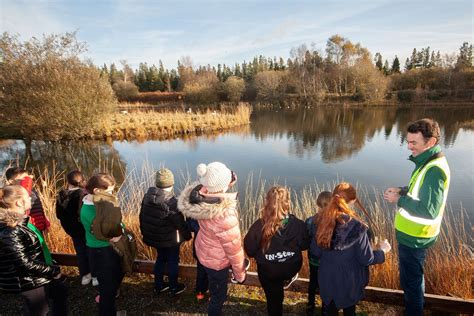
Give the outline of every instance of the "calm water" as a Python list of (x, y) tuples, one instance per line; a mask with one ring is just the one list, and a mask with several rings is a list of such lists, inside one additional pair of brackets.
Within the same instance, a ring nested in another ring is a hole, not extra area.
[(249, 174), (260, 176), (269, 183), (277, 182), (286, 184), (297, 190), (311, 183), (329, 184), (342, 179), (381, 190), (390, 185), (400, 186), (407, 184), (414, 165), (406, 159), (410, 153), (406, 148), (404, 130), (408, 122), (424, 117), (432, 117), (439, 121), (442, 129), (441, 144), (451, 167), (452, 179), (448, 202), (456, 210), (461, 204), (473, 215), (474, 155), (474, 107), (444, 107), (438, 108), (398, 109), (393, 108), (357, 109), (327, 108), (323, 109), (269, 110), (253, 112), (251, 125), (223, 133), (160, 141), (73, 142), (69, 143), (37, 142), (27, 143), (21, 140), (0, 140), (0, 166), (2, 170), (12, 160), (19, 159), (22, 165), (26, 159), (30, 165), (39, 164), (51, 167), (54, 163), (59, 170), (75, 168), (77, 163), (86, 173), (90, 173), (103, 163), (114, 169), (115, 175), (120, 178), (119, 166), (129, 171), (133, 168), (139, 170), (145, 161), (155, 167), (163, 165), (173, 170), (188, 171), (194, 178), (196, 164), (203, 162), (222, 161), (238, 173), (240, 185), (244, 184)]

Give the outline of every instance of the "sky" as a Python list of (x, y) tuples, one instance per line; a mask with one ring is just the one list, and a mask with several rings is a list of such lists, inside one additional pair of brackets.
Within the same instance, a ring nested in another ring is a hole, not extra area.
[(190, 56), (194, 66), (223, 64), (232, 65), (251, 60), (258, 55), (288, 59), (292, 48), (305, 44), (324, 53), (326, 42), (331, 35), (338, 34), (369, 49), (373, 56), (379, 51), (390, 63), (397, 54), (402, 65), (414, 48), (430, 47), (443, 53), (456, 53), (464, 41), (473, 42), (473, 0), (394, 1), (372, 0), (329, 1), (309, 0), (266, 1), (230, 0), (211, 1), (187, 0), (160, 1), (128, 0), (0, 0), (0, 31), (19, 35), (23, 40), (48, 34), (77, 31), (77, 38), (87, 43), (88, 50), (84, 57), (90, 58), (97, 66), (125, 60), (135, 69), (141, 61), (157, 65), (161, 59), (166, 68), (175, 68), (181, 56)]

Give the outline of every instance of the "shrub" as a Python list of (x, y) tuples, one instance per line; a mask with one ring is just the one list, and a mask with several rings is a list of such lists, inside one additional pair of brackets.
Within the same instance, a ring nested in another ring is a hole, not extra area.
[(101, 77), (99, 70), (89, 62), (81, 61), (78, 56), (85, 51), (85, 44), (77, 41), (74, 33), (45, 36), (40, 40), (35, 38), (22, 42), (15, 36), (3, 33), (0, 39), (0, 50), (3, 55), (3, 59), (0, 63), (0, 85), (3, 89), (0, 99), (0, 109), (10, 121), (5, 123), (9, 126), (16, 126), (23, 137), (43, 137), (51, 139), (70, 138), (77, 138), (85, 134), (88, 127), (97, 123), (103, 116), (111, 111), (116, 101), (107, 77)]
[(397, 92), (397, 97), (400, 102), (412, 102), (414, 99), (416, 94), (414, 90), (410, 89), (405, 89), (407, 90), (401, 90)]
[(273, 71), (268, 71), (259, 72), (254, 79), (254, 84), (257, 94), (257, 99), (262, 100), (266, 100), (270, 101), (275, 100), (280, 98), (284, 95), (285, 91), (285, 87), (283, 87), (283, 78), (285, 74), (279, 71)]
[(112, 87), (119, 101), (130, 101), (138, 96), (139, 93), (138, 88), (135, 84), (129, 81), (127, 82), (120, 80), (112, 85)]
[(228, 100), (232, 102), (238, 102), (240, 101), (245, 89), (245, 83), (243, 79), (235, 76), (230, 76), (223, 85), (225, 93), (226, 93)]

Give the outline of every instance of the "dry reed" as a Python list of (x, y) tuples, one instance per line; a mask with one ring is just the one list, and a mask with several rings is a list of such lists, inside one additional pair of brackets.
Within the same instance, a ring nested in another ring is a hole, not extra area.
[(198, 112), (193, 112), (189, 113), (180, 111), (172, 111), (170, 110), (162, 112), (148, 111), (149, 112), (142, 111), (127, 113), (116, 113), (101, 122), (94, 131), (91, 131), (89, 137), (96, 139), (110, 138), (117, 139), (135, 139), (158, 138), (168, 138), (178, 135), (222, 130), (250, 123), (251, 107), (246, 103), (240, 103), (232, 112), (218, 111), (214, 111), (208, 110), (202, 113)]
[[(428, 251), (425, 267), (426, 291), (433, 294), (446, 295), (464, 298), (472, 298), (472, 280), (473, 274), (472, 253), (469, 247), (471, 240), (470, 233), (464, 228), (467, 217), (464, 210), (455, 212), (451, 209), (447, 209), (444, 217), (442, 231), (438, 241), (434, 247)], [(393, 226), (394, 208), (386, 204), (381, 193), (374, 190), (373, 195), (375, 199), (370, 200), (368, 189), (359, 187), (358, 192), (359, 197), (368, 210), (374, 223), (376, 235), (380, 238), (387, 238), (393, 247), (392, 252), (388, 255), (384, 264), (371, 267), (370, 285), (387, 288), (399, 288), (398, 264), (395, 235)], [(155, 250), (142, 243), (138, 215), (142, 198), (147, 188), (153, 184), (153, 170), (151, 166), (145, 163), (141, 170), (132, 170), (124, 177), (124, 181), (118, 190), (118, 195), (124, 215), (123, 219), (126, 226), (132, 230), (137, 237), (140, 259), (155, 260)], [(54, 213), (56, 196), (59, 188), (64, 187), (64, 172), (58, 170), (43, 170), (37, 179), (36, 186), (44, 206), (45, 211), (51, 222), (50, 232), (47, 236), (48, 244), (53, 252), (74, 253), (72, 242), (61, 227)], [(265, 192), (268, 187), (265, 181), (251, 174), (240, 193), (245, 195), (240, 206), (241, 222), (241, 227), (244, 234), (259, 215), (259, 211)], [(292, 211), (297, 217), (304, 219), (314, 214), (316, 207), (316, 196), (320, 191), (334, 186), (329, 184), (325, 186), (312, 185), (305, 187), (300, 193), (292, 191)], [(181, 246), (181, 263), (195, 263), (192, 254), (192, 245), (190, 241)], [(308, 265), (306, 257), (301, 273), (302, 277), (308, 275)], [(182, 174), (183, 183), (191, 178), (189, 174)]]

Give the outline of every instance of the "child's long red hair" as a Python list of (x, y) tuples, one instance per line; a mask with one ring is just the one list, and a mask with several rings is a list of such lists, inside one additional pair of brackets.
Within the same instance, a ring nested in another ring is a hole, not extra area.
[(317, 217), (317, 232), (315, 237), (318, 245), (322, 248), (329, 249), (331, 245), (332, 236), (337, 222), (343, 223), (348, 221), (344, 219), (347, 215), (351, 218), (355, 218), (361, 222), (363, 221), (349, 207), (348, 203), (355, 201), (358, 207), (365, 210), (357, 198), (355, 188), (349, 183), (344, 182), (337, 185), (334, 190), (328, 206), (322, 209)]

